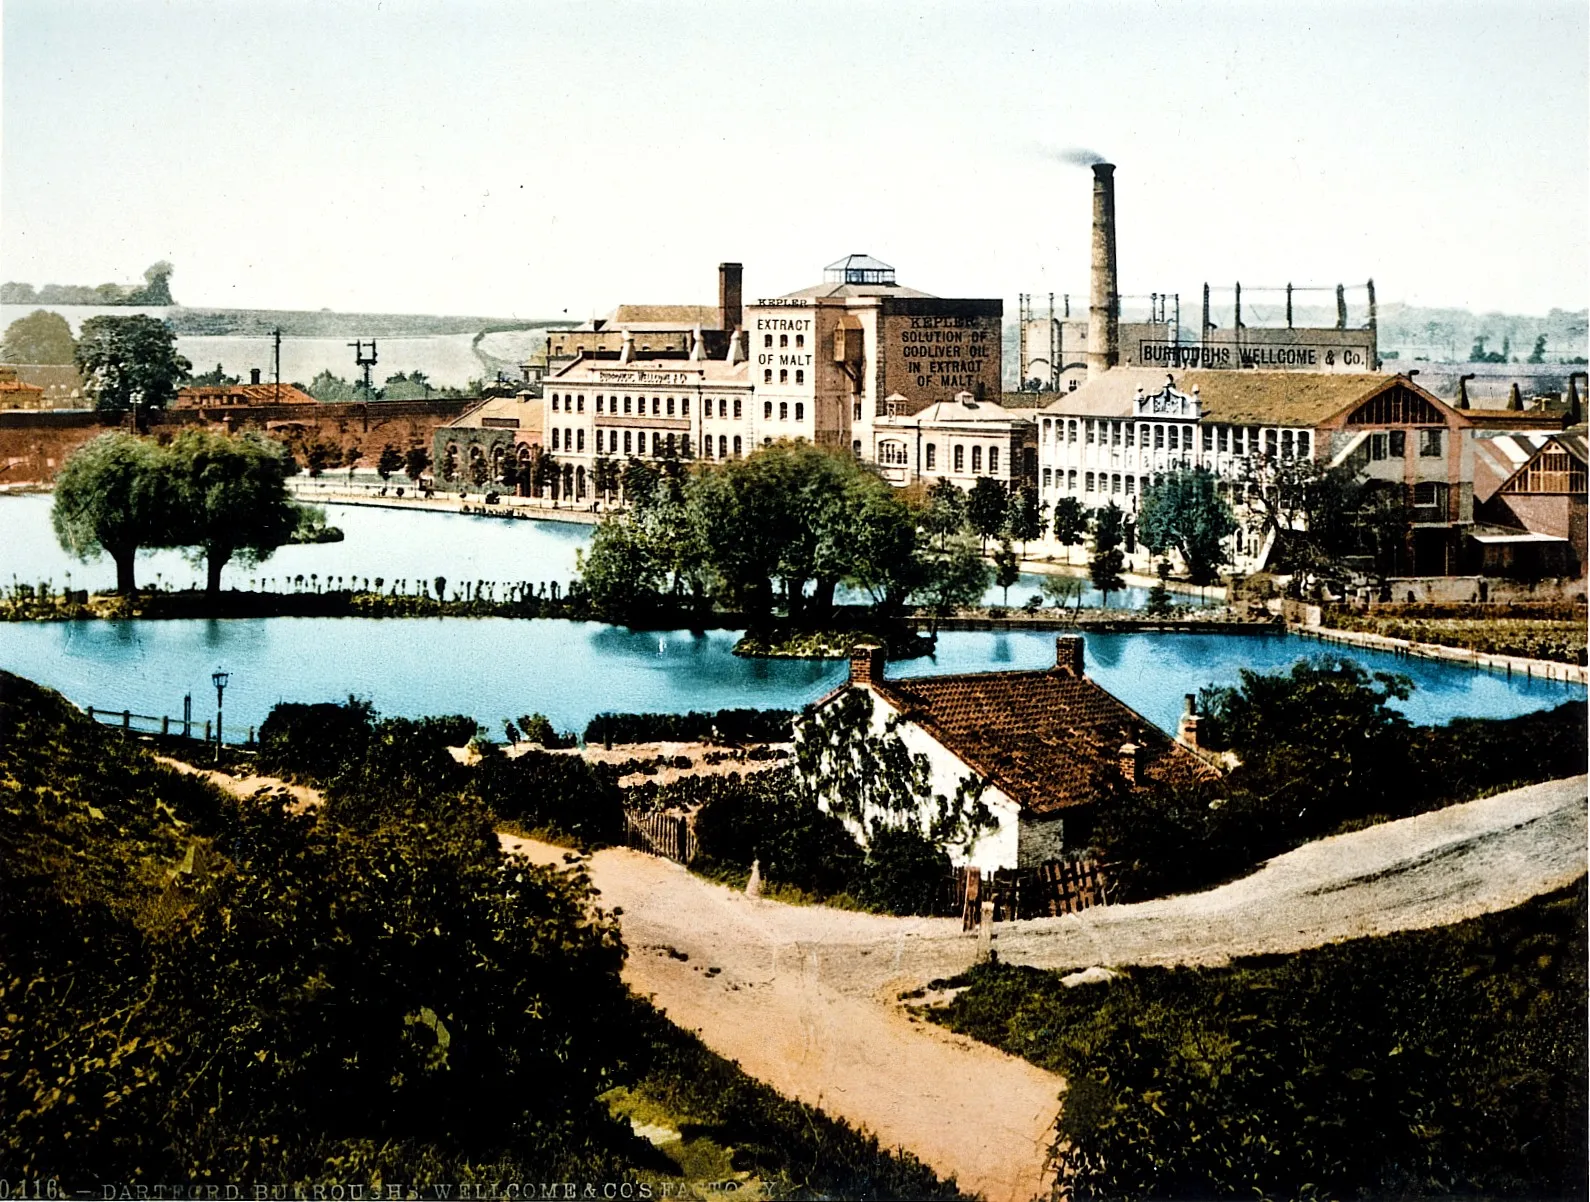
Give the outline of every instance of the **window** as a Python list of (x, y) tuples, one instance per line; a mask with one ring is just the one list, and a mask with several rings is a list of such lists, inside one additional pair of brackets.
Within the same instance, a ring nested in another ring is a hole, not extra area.
[(779, 372), (779, 383), (783, 385), (788, 383), (788, 376), (789, 374), (787, 369), (781, 369)]
[(1067, 421), (1067, 443), (1077, 443), (1078, 423), (1074, 418)]
[(1230, 428), (1226, 426), (1220, 426), (1218, 429), (1218, 451), (1224, 453), (1229, 452), (1230, 448)]
[(1281, 455), (1283, 459), (1292, 459), (1294, 455), (1294, 433), (1290, 430), (1281, 431), (1280, 441), (1281, 449)]
[(1118, 474), (1111, 474), (1111, 486), (1110, 490), (1113, 495), (1120, 495), (1122, 488), (1122, 477)]
[[(651, 452), (653, 456), (659, 456), (662, 443), (660, 432), (654, 430), (651, 434)], [(672, 436), (670, 434), (669, 441), (671, 450)]]
[(859, 459), (861, 455), (861, 444), (860, 440), (853, 440), (852, 445), (852, 451), (854, 456)]
[(671, 396), (666, 399), (666, 414), (671, 417), (674, 416), (675, 410), (675, 398)]
[(1084, 419), (1085, 444), (1090, 445), (1094, 444), (1095, 440), (1095, 429), (1093, 419)]
[(664, 439), (664, 452), (666, 456), (672, 458), (675, 454), (675, 435), (669, 432)]
[(1434, 482), (1421, 482), (1414, 485), (1413, 505), (1417, 508), (1439, 508), (1442, 504), (1442, 486)]
[[(629, 454), (632, 450), (631, 431), (626, 430), (623, 434), (623, 448), (625, 454)], [(626, 397), (626, 408), (628, 399)]]
[(1067, 473), (1067, 490), (1074, 493), (1077, 488), (1077, 479), (1078, 473), (1076, 469), (1070, 469)]
[(853, 405), (853, 421), (859, 422), (862, 418), (862, 405), (858, 402)]
[(1419, 432), (1419, 457), (1436, 458), (1442, 457), (1443, 452), (1442, 441), (1442, 429), (1424, 429)]
[(973, 475), (982, 473), (982, 447), (974, 445), (971, 451), (971, 457), (972, 471)]
[(804, 404), (799, 402), (795, 403), (795, 419), (798, 423), (804, 420)]
[(653, 397), (651, 411), (654, 416), (660, 415), (661, 413), (660, 397)]
[(1264, 433), (1264, 456), (1272, 459), (1277, 456), (1278, 448), (1278, 431), (1274, 429), (1266, 429)]
[(680, 434), (680, 453), (682, 457), (689, 458), (692, 454), (690, 439), (688, 434)]
[(1406, 457), (1406, 430), (1393, 430), (1388, 432), (1388, 448), (1390, 457), (1399, 459)]
[(690, 409), (690, 400), (688, 397), (680, 398), (680, 410), (681, 416), (689, 417)]
[(626, 395), (623, 399), (623, 413), (628, 416), (631, 412), (632, 398)]
[(1154, 449), (1163, 449), (1164, 443), (1164, 427), (1156, 424), (1153, 428)]
[(1087, 472), (1085, 476), (1085, 482), (1084, 486), (1085, 492), (1090, 493), (1094, 492), (1095, 476), (1094, 472)]
[(1135, 478), (1132, 474), (1125, 477), (1125, 494), (1128, 496), (1133, 496), (1135, 491)]
[[(728, 403), (727, 398), (719, 398), (718, 403), (718, 415), (721, 419), (727, 417), (727, 409)], [(735, 401), (735, 416), (740, 417), (740, 404), (738, 400)]]
[(1126, 447), (1131, 448), (1135, 446), (1136, 442), (1136, 425), (1133, 423), (1128, 423), (1126, 427), (1125, 436), (1125, 443)]
[(795, 373), (795, 383), (799, 385), (804, 383), (804, 371), (798, 368)]
[(772, 383), (772, 369), (764, 369), (764, 383), (768, 384)]
[(604, 395), (598, 394), (595, 399), (596, 411), (599, 414), (604, 412)]
[(742, 416), (742, 398), (735, 398), (733, 402), (733, 417), (739, 420)]
[(779, 420), (782, 422), (788, 420), (788, 414), (789, 406), (787, 402), (780, 402), (779, 407)]
[(727, 458), (727, 436), (721, 434), (718, 438), (718, 457), (721, 459)]
[(1387, 457), (1387, 438), (1385, 433), (1371, 433), (1368, 440), (1370, 461), (1383, 460)]
[(773, 337), (770, 333), (764, 336), (764, 348), (770, 348), (773, 346)]
[(999, 447), (989, 447), (988, 460), (988, 465), (990, 474), (997, 474), (999, 470), (999, 460), (1000, 462)]
[(936, 466), (936, 444), (928, 443), (925, 448), (925, 463), (926, 469), (930, 471), (935, 470)]
[(1309, 458), (1311, 455), (1311, 433), (1308, 431), (1300, 431), (1297, 435), (1297, 452), (1299, 458)]
[(576, 431), (576, 452), (583, 453), (585, 449), (585, 431), (583, 428)]
[(779, 335), (779, 344), (780, 348), (787, 348), (789, 344), (788, 334)]
[(952, 454), (953, 472), (959, 474), (964, 473), (964, 447), (957, 443), (953, 448)]
[(742, 456), (742, 437), (737, 435), (733, 439), (733, 454), (736, 459)]
[(582, 413), (585, 411), (585, 398), (583, 394), (579, 394), (576, 399), (576, 411)]
[(552, 396), (552, 408), (554, 412), (560, 412), (560, 399), (559, 394), (553, 393)]
[(552, 449), (555, 451), (560, 449), (560, 429), (555, 426), (552, 430)]
[(1203, 451), (1207, 453), (1214, 451), (1214, 428), (1210, 426), (1203, 427)]
[(1042, 472), (1042, 486), (1045, 490), (1051, 487), (1052, 479), (1052, 469), (1048, 468), (1044, 468)]
[(797, 349), (804, 347), (804, 334), (797, 334), (795, 337), (795, 345)]
[(772, 401), (764, 401), (764, 420), (769, 422), (772, 418)]
[(1111, 439), (1111, 445), (1118, 447), (1122, 444), (1123, 436), (1122, 427), (1123, 423), (1117, 422), (1110, 423)]

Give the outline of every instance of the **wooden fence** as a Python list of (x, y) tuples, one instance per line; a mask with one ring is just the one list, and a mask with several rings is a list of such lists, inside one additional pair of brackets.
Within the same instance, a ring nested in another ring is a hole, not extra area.
[(1072, 913), (1107, 902), (1104, 873), (1100, 864), (1090, 860), (1053, 861), (1031, 868), (997, 870), (988, 874), (973, 868), (962, 868), (955, 873), (954, 887), (965, 930), (969, 930), (979, 924), (982, 902), (992, 901), (994, 907), (993, 921), (1006, 921)]
[(693, 826), (686, 816), (674, 813), (661, 812), (641, 813), (626, 810), (626, 846), (631, 848), (667, 858), (681, 864), (688, 864), (696, 854), (697, 842)]
[[(124, 734), (158, 734), (162, 736), (200, 739), (197, 730), (200, 724), (195, 720), (137, 713), (129, 710), (113, 710), (88, 706), (85, 713), (90, 720), (122, 728)], [(206, 719), (203, 723), (203, 743), (212, 744), (214, 740), (212, 722)], [(249, 726), (245, 746), (253, 746), (255, 739), (255, 727)]]

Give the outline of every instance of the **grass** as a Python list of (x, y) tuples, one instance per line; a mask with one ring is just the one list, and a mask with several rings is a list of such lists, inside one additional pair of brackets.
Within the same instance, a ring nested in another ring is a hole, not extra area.
[(1222, 968), (1128, 968), (1109, 983), (1066, 988), (1059, 973), (1000, 966), (981, 968), (949, 984), (968, 986), (946, 1006), (922, 1011), (925, 1017), (1066, 1076), (1069, 1085), (1054, 1150), (1072, 1198), (1443, 1196), (1585, 1197), (1586, 1191), (1586, 889), (1583, 881), (1509, 911), (1442, 928), (1346, 942), (1294, 955), (1247, 958)]

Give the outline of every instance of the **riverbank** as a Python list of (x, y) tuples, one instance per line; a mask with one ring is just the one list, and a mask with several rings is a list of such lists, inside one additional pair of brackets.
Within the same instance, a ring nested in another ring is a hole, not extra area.
[(1288, 621), (1285, 628), (1291, 633), (1327, 643), (1379, 651), (1401, 656), (1437, 660), (1506, 675), (1584, 685), (1590, 682), (1590, 675), (1585, 666), (1545, 660), (1480, 652), (1472, 649), (1419, 642), (1361, 631), (1352, 631)]
[[(487, 506), (483, 496), (435, 493), (428, 497), (409, 494), (407, 485), (389, 485), (385, 492), (366, 486), (339, 486), (326, 480), (295, 477), (287, 482), (296, 499), (319, 504), (335, 504), (460, 515), (493, 517), (506, 520), (539, 520), (587, 525), (596, 525), (603, 515), (599, 502), (586, 503), (597, 508), (580, 508), (550, 500), (503, 495), (493, 504)], [(405, 490), (405, 495), (396, 495), (400, 487)]]

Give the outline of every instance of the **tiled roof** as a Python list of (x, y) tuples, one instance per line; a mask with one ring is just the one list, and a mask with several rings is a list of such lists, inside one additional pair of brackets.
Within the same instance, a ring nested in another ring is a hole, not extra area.
[[(1198, 387), (1204, 421), (1237, 424), (1312, 427), (1350, 407), (1396, 377), (1375, 373), (1324, 373), (1233, 371), (1185, 371), (1169, 373), (1177, 390), (1188, 394)], [(1041, 411), (1046, 415), (1130, 417), (1138, 388), (1151, 395), (1164, 389), (1168, 373), (1158, 368), (1114, 368), (1081, 384), (1074, 392), (1061, 394)]]
[(717, 328), (720, 316), (719, 309), (711, 305), (648, 305), (620, 304), (607, 321), (607, 329), (624, 326), (632, 327), (632, 332), (639, 332), (643, 328), (691, 328), (696, 325)]
[(1129, 742), (1141, 748), (1146, 782), (1183, 785), (1218, 776), (1217, 771), (1090, 679), (1053, 668), (1047, 671), (1001, 672), (884, 680), (871, 687), (969, 766), (992, 781), (1026, 811), (1041, 814), (1093, 801), (1100, 773), (1119, 771), (1120, 748)]
[(273, 383), (212, 386), (187, 386), (178, 390), (175, 403), (180, 407), (196, 407), (229, 404), (269, 405), (276, 404), (318, 404), (315, 398), (291, 384), (285, 383), (278, 385)]

